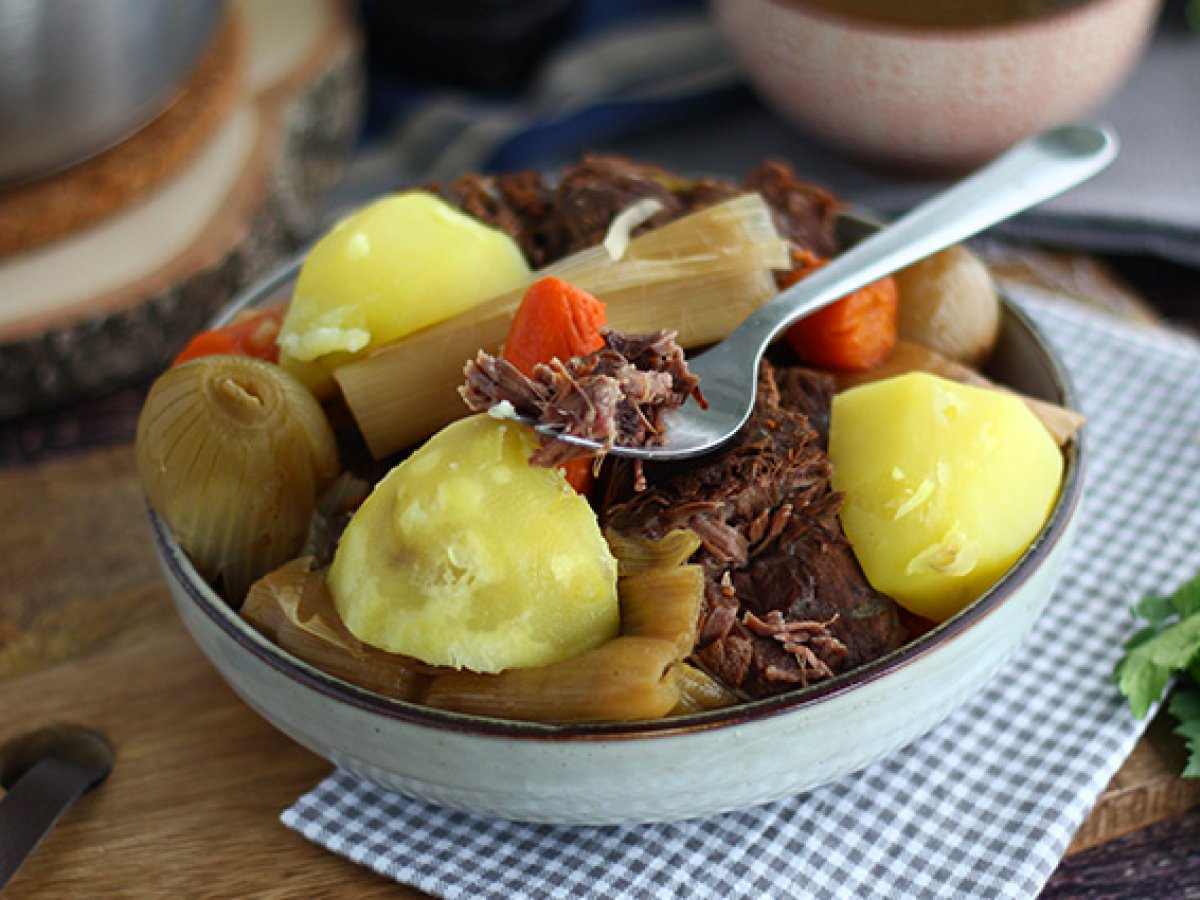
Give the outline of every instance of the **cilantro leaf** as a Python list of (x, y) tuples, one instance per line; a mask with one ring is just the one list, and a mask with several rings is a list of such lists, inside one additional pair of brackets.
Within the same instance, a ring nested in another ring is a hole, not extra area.
[(1152, 636), (1148, 636), (1142, 631), (1134, 635), (1126, 645), (1133, 644), (1118, 663), (1114, 674), (1119, 690), (1128, 698), (1135, 717), (1144, 717), (1153, 703), (1159, 699), (1173, 674), (1187, 670), (1200, 656), (1200, 615), (1192, 615), (1162, 629)]
[(1113, 680), (1127, 699), (1135, 716), (1143, 718), (1161, 697), (1175, 676), (1180, 676), (1167, 705), (1168, 712), (1178, 721), (1174, 733), (1185, 741), (1188, 758), (1182, 777), (1200, 778), (1200, 574), (1198, 574), (1167, 596), (1147, 595), (1134, 607), (1133, 614), (1149, 623), (1130, 636), (1123, 645), (1124, 653), (1114, 668)]
[(1154, 665), (1147, 661), (1135, 660), (1122, 666), (1118, 674), (1117, 682), (1119, 690), (1127, 697), (1134, 716), (1139, 719), (1146, 716), (1154, 702), (1160, 698), (1171, 677), (1170, 671)]
[(1188, 760), (1181, 776), (1189, 778), (1200, 778), (1200, 689), (1193, 683), (1184, 688), (1178, 688), (1173, 692), (1168, 705), (1169, 712), (1180, 722), (1173, 732), (1184, 739), (1188, 752)]
[(1149, 623), (1130, 636), (1123, 645), (1124, 653), (1114, 669), (1113, 679), (1121, 692), (1128, 700), (1135, 717), (1144, 717), (1166, 689), (1173, 676), (1190, 670), (1200, 683), (1200, 572), (1165, 596), (1149, 594), (1134, 606), (1133, 614)]
[(1143, 628), (1131, 635), (1125, 642), (1123, 647), (1126, 651), (1130, 651), (1140, 646), (1156, 636), (1160, 633), (1160, 628), (1152, 625)]
[(1200, 610), (1200, 572), (1172, 593), (1164, 596), (1149, 594), (1142, 598), (1133, 608), (1134, 615), (1156, 626), (1175, 616), (1185, 618)]
[(1133, 611), (1136, 616), (1149, 622), (1157, 624), (1163, 622), (1177, 613), (1170, 596), (1161, 596), (1153, 594), (1149, 594), (1144, 597), (1134, 606)]
[(1200, 574), (1197, 575), (1181, 586), (1168, 598), (1175, 610), (1182, 619), (1193, 615), (1200, 610)]

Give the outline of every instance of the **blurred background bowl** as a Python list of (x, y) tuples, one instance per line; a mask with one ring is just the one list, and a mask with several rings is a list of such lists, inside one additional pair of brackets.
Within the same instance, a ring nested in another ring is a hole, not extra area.
[(213, 36), (222, 12), (222, 0), (0, 0), (0, 169), (0, 187), (30, 180), (68, 167), (104, 151), (151, 121), (167, 106)]
[(1120, 85), (1144, 52), (1161, 0), (993, 0), (987, 3), (944, 0), (898, 3), (893, 0), (712, 0), (716, 20), (740, 66), (768, 105), (784, 118), (832, 146), (860, 160), (892, 167), (950, 172), (976, 166), (1017, 141), (1048, 126), (1086, 117)]

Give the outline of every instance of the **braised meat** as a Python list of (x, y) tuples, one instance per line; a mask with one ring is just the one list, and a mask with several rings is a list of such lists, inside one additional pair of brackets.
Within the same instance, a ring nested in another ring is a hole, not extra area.
[(670, 188), (671, 183), (678, 180), (676, 176), (658, 167), (634, 162), (620, 157), (588, 155), (579, 163), (565, 170), (556, 190), (554, 217), (562, 252), (567, 254), (599, 244), (604, 238), (614, 217), (635, 202), (645, 199), (656, 199), (663, 207), (635, 233), (665, 224), (679, 217), (687, 211), (684, 203)]
[(833, 385), (825, 375), (798, 369), (776, 370), (764, 363), (757, 406), (752, 418), (728, 450), (691, 465), (645, 466), (646, 490), (635, 492), (631, 467), (612, 465), (605, 524), (622, 532), (656, 538), (678, 528), (691, 528), (702, 540), (695, 559), (705, 570), (705, 594), (694, 661), (723, 683), (749, 697), (762, 697), (817, 682), (877, 657), (900, 645), (905, 636), (893, 601), (870, 588), (837, 522), (842, 496), (830, 488), (831, 466), (822, 448), (823, 438), (802, 409), (827, 419)]
[(610, 155), (590, 155), (564, 170), (554, 187), (533, 171), (488, 176), (471, 173), (460, 176), (442, 192), (447, 200), (465, 212), (508, 233), (517, 242), (532, 267), (539, 268), (563, 256), (600, 243), (616, 215), (637, 201), (655, 198), (663, 208), (634, 232), (639, 233), (749, 191), (758, 191), (771, 208), (780, 234), (797, 246), (820, 256), (831, 256), (836, 248), (834, 222), (842, 204), (823, 187), (798, 179), (787, 164), (777, 161), (763, 162), (740, 184), (713, 178), (689, 179), (660, 167)]
[(466, 213), (510, 235), (516, 242), (530, 265), (536, 269), (562, 256), (557, 226), (553, 219), (554, 193), (537, 173), (528, 171), (491, 176), (465, 172), (445, 190), (445, 199)]
[[(627, 335), (612, 329), (602, 329), (604, 347), (589, 355), (534, 366), (532, 377), (525, 376), (511, 363), (482, 351), (464, 369), (465, 383), (459, 391), (469, 408), (480, 413), (507, 402), (517, 414), (566, 434), (588, 439), (605, 446), (651, 446), (663, 442), (662, 414), (683, 404), (691, 395), (700, 399), (696, 379), (688, 370), (673, 331), (662, 331), (647, 335)], [(543, 447), (530, 459), (535, 465), (554, 466), (573, 458), (596, 455), (582, 447), (543, 436)]]
[(758, 192), (772, 209), (777, 230), (797, 248), (808, 250), (820, 257), (832, 257), (838, 249), (835, 233), (835, 222), (843, 204), (836, 196), (818, 185), (798, 179), (791, 168), (782, 161), (769, 160), (762, 163), (749, 174), (742, 185), (746, 190)]

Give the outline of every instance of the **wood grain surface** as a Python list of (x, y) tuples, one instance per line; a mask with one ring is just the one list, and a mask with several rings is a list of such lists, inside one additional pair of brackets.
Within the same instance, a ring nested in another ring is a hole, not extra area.
[[(59, 721), (85, 722), (104, 732), (118, 751), (116, 765), (107, 782), (87, 796), (61, 822), (11, 883), (5, 897), (216, 897), (417, 896), (304, 840), (278, 822), (279, 813), (327, 772), (330, 765), (294, 744), (241, 703), (203, 658), (176, 620), (161, 589), (99, 602), (97, 606), (150, 626), (102, 650), (42, 671), (0, 681), (0, 709), (5, 709), (0, 741), (30, 728)], [(131, 617), (131, 601), (143, 608)], [(90, 635), (70, 641), (94, 643)], [(99, 608), (88, 621), (101, 617)]]
[(1193, 900), (1200, 900), (1200, 808), (1152, 825), (1088, 851), (1067, 857), (1046, 885), (1040, 900)]

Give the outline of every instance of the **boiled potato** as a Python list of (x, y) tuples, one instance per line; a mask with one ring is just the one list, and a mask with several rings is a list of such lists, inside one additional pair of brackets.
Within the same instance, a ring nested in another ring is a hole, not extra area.
[(315, 245), (306, 258), (278, 339), (284, 367), (313, 387), (328, 387), (328, 372), (374, 348), (452, 316), (522, 284), (530, 273), (519, 247), (507, 234), (477, 221), (429, 193), (414, 191), (383, 198), (342, 220)]
[(996, 341), (1000, 324), (1000, 301), (989, 271), (982, 261), (964, 245), (953, 245), (897, 273), (895, 277), (899, 293), (897, 328), (901, 338), (924, 346), (954, 360), (978, 367), (986, 360)]
[(985, 592), (1015, 563), (1043, 526), (1060, 490), (1063, 456), (1043, 426), (1019, 398), (1000, 391), (952, 382), (926, 373), (916, 372), (850, 389), (834, 397), (828, 451), (834, 468), (833, 487), (846, 493), (841, 522), (870, 583), (914, 613), (935, 621), (945, 620)]
[(617, 564), (585, 499), (570, 488), (559, 469), (530, 466), (528, 459), (538, 443), (528, 427), (478, 414), (447, 426), (383, 479), (355, 515), (340, 541), (327, 583), (347, 628), (364, 643), (434, 664), (487, 672), (551, 664), (603, 643), (618, 632)]

